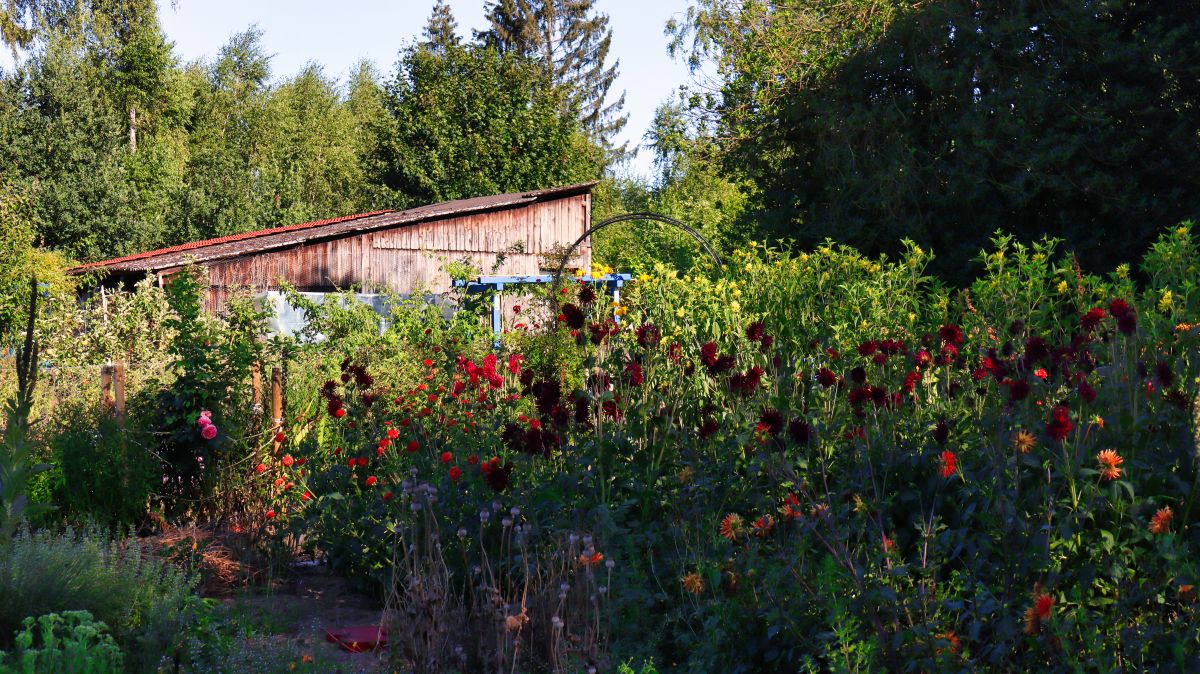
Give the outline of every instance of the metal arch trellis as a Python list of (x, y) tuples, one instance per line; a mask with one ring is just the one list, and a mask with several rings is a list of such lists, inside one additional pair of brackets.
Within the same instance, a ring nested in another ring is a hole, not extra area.
[[(648, 220), (671, 225), (684, 231), (697, 241), (720, 269), (723, 265), (722, 261), (703, 236), (691, 226), (674, 218), (654, 213), (638, 212), (619, 215), (604, 220), (590, 227), (569, 247), (565, 250), (558, 268), (552, 275), (506, 276), (479, 277), (474, 280), (454, 279), (453, 285), (470, 293), (493, 291), (492, 326), (496, 339), (496, 347), (500, 346), (501, 322), (501, 295), (506, 286), (516, 285), (551, 283), (550, 298), (555, 314), (559, 306), (559, 294), (566, 265), (580, 244), (593, 234), (611, 225), (627, 221)], [(584, 277), (585, 282), (604, 286), (612, 292), (614, 300), (618, 299), (621, 286), (632, 279), (630, 274), (622, 273), (593, 278), (589, 276)]]
[(677, 219), (660, 214), (645, 212), (637, 212), (618, 215), (606, 219), (589, 227), (564, 253), (557, 269), (553, 276), (552, 296), (556, 310), (558, 305), (558, 290), (561, 285), (561, 280), (567, 264), (573, 255), (576, 248), (593, 234), (611, 225), (626, 221), (645, 220), (655, 221), (673, 226), (684, 231), (697, 241), (714, 262), (719, 270), (723, 266), (723, 262), (704, 237), (693, 227)]

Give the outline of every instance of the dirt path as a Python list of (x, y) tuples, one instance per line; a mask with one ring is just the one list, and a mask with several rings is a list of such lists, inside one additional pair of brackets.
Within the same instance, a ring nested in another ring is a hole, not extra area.
[(220, 599), (226, 611), (257, 626), (257, 646), (265, 646), (284, 657), (310, 657), (316, 662), (334, 666), (333, 672), (372, 674), (387, 671), (386, 660), (377, 653), (348, 653), (326, 639), (326, 629), (378, 624), (381, 610), (372, 606), (368, 599), (348, 589), (344, 580), (320, 570), (303, 570), (270, 591), (256, 590)]

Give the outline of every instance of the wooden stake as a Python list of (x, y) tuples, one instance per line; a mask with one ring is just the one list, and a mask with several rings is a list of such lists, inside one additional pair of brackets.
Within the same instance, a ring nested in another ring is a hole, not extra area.
[(121, 472), (122, 488), (127, 490), (129, 483), (129, 469), (128, 450), (125, 431), (125, 412), (126, 408), (125, 389), (125, 363), (119, 360), (113, 367), (114, 375), (113, 379), (114, 389), (114, 413), (119, 425), (121, 458)]
[[(283, 430), (283, 374), (280, 367), (276, 366), (272, 370), (271, 386), (272, 388), (272, 428), (273, 434), (277, 434)], [(278, 453), (281, 449), (281, 444), (273, 439), (273, 452)]]
[(101, 371), (101, 398), (100, 402), (102, 411), (107, 412), (111, 411), (115, 403), (112, 395), (113, 377), (113, 365), (103, 365)]
[(252, 413), (257, 416), (261, 414), (263, 410), (262, 403), (262, 398), (261, 363), (255, 362), (252, 366)]
[(123, 362), (119, 361), (113, 366), (114, 401), (113, 402), (115, 416), (123, 426), (125, 417), (125, 366)]

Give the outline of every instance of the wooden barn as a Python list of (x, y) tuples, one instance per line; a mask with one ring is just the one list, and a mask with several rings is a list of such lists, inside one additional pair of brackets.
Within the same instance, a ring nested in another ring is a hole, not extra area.
[[(184, 244), (78, 266), (71, 273), (103, 271), (102, 283), (104, 287), (131, 286), (149, 274), (166, 284), (172, 275), (189, 263), (207, 267), (210, 285), (206, 307), (218, 312), (232, 292), (242, 288), (258, 294), (278, 289), (282, 279), (301, 291), (319, 293), (356, 286), (368, 289), (386, 288), (403, 295), (418, 290), (436, 294), (449, 290), (450, 278), (441, 268), (443, 261), (469, 259), (490, 274), (500, 254), (504, 256), (495, 273), (513, 276), (536, 275), (546, 255), (569, 246), (590, 227), (592, 183), (456, 200), (399, 211), (380, 211), (268, 229)], [(582, 243), (571, 266), (590, 266), (590, 242)]]

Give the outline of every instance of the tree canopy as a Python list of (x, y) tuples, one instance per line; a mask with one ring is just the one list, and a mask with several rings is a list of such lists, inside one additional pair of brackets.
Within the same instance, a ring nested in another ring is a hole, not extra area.
[(95, 260), (203, 238), (382, 208), (399, 208), (446, 199), (542, 187), (597, 178), (604, 169), (600, 143), (586, 132), (575, 102), (575, 85), (557, 81), (534, 57), (461, 42), (446, 3), (436, 3), (423, 41), (401, 50), (395, 72), (382, 74), (363, 62), (342, 82), (312, 63), (294, 75), (276, 77), (256, 26), (234, 35), (213, 59), (181, 64), (159, 25), (154, 1), (63, 0), (0, 4), (0, 30), (21, 56), (13, 70), (0, 73), (0, 173), (23, 199), (38, 242), (80, 260)]
[(958, 273), (998, 228), (1028, 240), (1047, 235), (1063, 238), (1089, 268), (1100, 269), (1143, 251), (1160, 227), (1195, 215), (1200, 208), (1200, 193), (1193, 188), (1200, 176), (1200, 90), (1198, 16), (1185, 4), (1111, 0), (1103, 2), (979, 3), (970, 0), (912, 3), (884, 0), (769, 2), (764, 1), (698, 0), (686, 21), (674, 26), (675, 46), (706, 78), (691, 89), (688, 109), (708, 123), (728, 169), (745, 173), (758, 189), (749, 210), (761, 232), (809, 246), (831, 236), (872, 253), (896, 250), (904, 237), (936, 249), (942, 272)]

